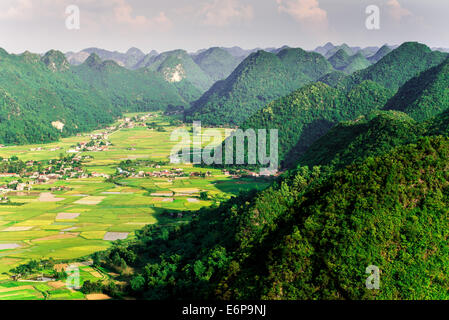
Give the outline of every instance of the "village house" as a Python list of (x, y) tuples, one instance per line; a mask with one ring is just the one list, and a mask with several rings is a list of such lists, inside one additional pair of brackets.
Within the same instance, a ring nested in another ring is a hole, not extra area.
[(50, 180), (47, 176), (43, 175), (42, 175), (38, 177), (37, 180), (38, 183), (46, 183)]

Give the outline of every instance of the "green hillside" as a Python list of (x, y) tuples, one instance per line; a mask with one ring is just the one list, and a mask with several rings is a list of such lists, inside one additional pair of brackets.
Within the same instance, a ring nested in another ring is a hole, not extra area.
[(421, 120), (428, 119), (436, 115), (449, 108), (449, 59), (445, 59), (441, 64), (426, 71), (408, 81), (386, 105), (385, 109), (389, 109), (402, 111), (406, 113), (416, 120)]
[(347, 74), (351, 74), (356, 71), (364, 69), (370, 66), (371, 64), (360, 52), (356, 54), (351, 56), (344, 50), (340, 49), (328, 60), (336, 70), (342, 71)]
[(389, 46), (385, 45), (384, 45), (373, 55), (367, 58), (372, 63), (376, 63), (380, 60), (385, 56), (391, 52), (392, 50)]
[(251, 117), (242, 125), (242, 129), (252, 128), (279, 129), (279, 158), (285, 166), (289, 166), (315, 141), (326, 133), (334, 126), (341, 121), (354, 119), (359, 116), (381, 108), (392, 95), (391, 91), (383, 88), (374, 82), (366, 81), (355, 87), (348, 93), (338, 90), (320, 82), (307, 86), (271, 103)]
[(433, 136), (438, 135), (449, 136), (449, 110), (440, 113), (426, 121), (422, 122), (417, 122), (408, 115), (402, 112), (390, 110), (392, 111), (377, 111), (365, 116), (352, 121), (342, 122), (336, 126), (325, 135), (310, 146), (307, 150), (299, 159), (298, 164), (311, 166), (316, 165), (331, 165), (335, 167), (341, 167), (370, 156), (380, 155), (389, 151), (395, 146), (410, 143), (415, 143), (421, 136)]
[(190, 55), (184, 50), (172, 50), (174, 51), (165, 52), (151, 58), (146, 65), (140, 65), (140, 67), (145, 67), (162, 75), (167, 82), (176, 83), (186, 79), (197, 88), (203, 92), (210, 88), (214, 81), (195, 63)]
[(197, 101), (193, 103), (192, 108), (186, 112), (186, 121), (199, 120), (208, 125), (239, 125), (249, 116), (262, 108), (268, 103), (301, 87), (309, 82), (316, 80), (332, 70), (332, 66), (320, 55), (316, 53), (308, 53), (301, 49), (284, 49), (276, 55), (262, 50), (252, 54), (241, 63), (227, 79), (218, 82)]
[(327, 58), (329, 58), (336, 54), (338, 51), (343, 50), (347, 55), (352, 56), (354, 53), (352, 49), (346, 44), (343, 44), (339, 46), (336, 46), (332, 48), (323, 55)]
[(172, 85), (164, 80), (158, 73), (147, 70), (129, 70), (120, 66), (112, 61), (102, 61), (96, 54), (92, 54), (84, 63), (79, 66), (72, 67), (74, 73), (91, 86), (109, 98), (113, 106), (124, 112), (135, 111), (164, 110), (169, 104), (176, 105), (186, 105), (188, 104), (178, 93), (177, 89)]
[(370, 66), (371, 66), (371, 64), (361, 53), (357, 53), (349, 58), (348, 63), (342, 70), (344, 72), (348, 74), (351, 74), (357, 71), (365, 69)]
[[(11, 55), (1, 49), (0, 54), (0, 82), (2, 118), (0, 125), (0, 144), (22, 144), (34, 142), (47, 142), (56, 140), (61, 136), (67, 136), (82, 131), (90, 130), (111, 122), (119, 114), (119, 110), (115, 109), (104, 95), (92, 88), (68, 69), (68, 63), (62, 53), (55, 51), (50, 51), (41, 58), (37, 55), (26, 52), (20, 55)], [(58, 122), (64, 124), (62, 132), (51, 124)]]
[(337, 70), (341, 70), (345, 68), (349, 63), (350, 54), (349, 54), (345, 51), (346, 50), (340, 49), (332, 56), (327, 60), (331, 63), (331, 65)]
[(424, 126), (416, 122), (404, 113), (393, 111), (377, 111), (365, 117), (361, 117), (351, 121), (341, 122), (326, 134), (311, 145), (307, 150), (299, 159), (298, 163), (305, 166), (324, 165), (331, 165), (335, 167), (341, 167), (356, 161), (362, 160), (369, 156), (373, 156), (380, 155), (390, 150), (396, 146), (407, 143), (416, 142), (419, 137), (424, 134)]
[(217, 47), (214, 47), (200, 53), (196, 56), (194, 58), (195, 63), (215, 82), (227, 78), (238, 65), (241, 61), (241, 60), (233, 56), (225, 50)]
[(339, 85), (349, 88), (366, 80), (370, 80), (376, 82), (389, 89), (397, 90), (406, 82), (420, 73), (441, 63), (448, 55), (444, 53), (433, 51), (425, 45), (414, 42), (406, 42), (385, 56), (375, 64), (367, 68), (354, 73)]
[[(134, 268), (127, 294), (150, 299), (308, 299), (447, 299), (449, 262), (446, 253), (449, 249), (446, 239), (449, 234), (447, 202), (449, 195), (447, 191), (449, 176), (446, 169), (449, 152), (449, 139), (440, 137), (421, 139), (418, 143), (401, 147), (382, 157), (369, 157), (364, 161), (332, 173), (316, 167), (312, 170), (300, 168), (266, 190), (241, 196), (223, 204), (219, 208), (202, 209), (196, 219), (188, 225), (165, 229), (148, 226), (138, 233), (138, 238), (129, 246), (119, 243), (107, 252), (96, 256), (97, 261), (110, 266), (119, 261)], [(377, 265), (381, 271), (381, 290), (368, 290), (365, 286), (367, 275), (364, 270), (371, 265)]]
[(181, 97), (177, 88), (164, 80), (159, 74), (146, 70), (132, 71), (118, 65), (112, 61), (103, 61), (94, 53), (80, 66), (70, 66), (64, 55), (60, 52), (53, 50), (46, 53), (42, 58), (38, 55), (27, 52), (20, 55), (12, 55), (1, 49), (0, 56), (0, 71), (2, 75), (0, 79), (1, 107), (0, 144), (22, 144), (54, 141), (61, 137), (95, 129), (110, 123), (123, 112), (136, 111), (163, 110), (169, 105), (188, 105), (188, 101)]

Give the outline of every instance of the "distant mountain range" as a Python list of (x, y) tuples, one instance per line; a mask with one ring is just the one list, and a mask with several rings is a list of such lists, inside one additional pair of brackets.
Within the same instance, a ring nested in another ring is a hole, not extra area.
[[(367, 47), (363, 48), (359, 47), (351, 47), (346, 44), (339, 45), (335, 45), (329, 42), (322, 46), (317, 47), (314, 51), (321, 54), (327, 58), (329, 58), (335, 54), (335, 53), (341, 49), (343, 50), (350, 56), (360, 53), (366, 58), (370, 57), (376, 54), (380, 48), (375, 46)], [(391, 49), (397, 48), (399, 46), (395, 46), (383, 45)]]
[[(288, 47), (247, 50), (236, 47), (229, 48), (213, 47), (193, 54), (181, 49), (160, 53), (153, 51), (146, 55), (138, 48), (131, 48), (126, 53), (114, 52), (91, 47), (78, 53), (62, 53), (52, 50), (43, 55), (26, 52), (20, 55), (9, 54), (5, 51), (1, 51), (0, 71), (2, 75), (0, 89), (3, 93), (3, 114), (10, 122), (1, 122), (0, 143), (25, 143), (51, 141), (62, 135), (68, 135), (109, 123), (114, 117), (126, 111), (164, 110), (168, 107), (185, 107), (185, 121), (200, 120), (206, 125), (219, 125), (246, 126), (252, 123), (268, 126), (270, 117), (288, 129), (290, 120), (278, 118), (277, 113), (283, 114), (283, 108), (278, 109), (276, 105), (297, 90), (309, 100), (320, 98), (321, 91), (338, 90), (338, 96), (356, 102), (355, 93), (360, 94), (362, 99), (379, 94), (375, 104), (378, 109), (386, 97), (391, 98), (389, 91), (398, 94), (386, 105), (391, 109), (407, 112), (415, 119), (422, 119), (444, 110), (448, 104), (444, 95), (434, 98), (433, 91), (441, 91), (446, 84), (446, 66), (441, 64), (447, 55), (417, 43), (406, 43), (395, 49), (389, 46), (361, 48), (329, 43), (313, 52)], [(284, 148), (286, 156), (298, 142), (288, 138)], [(50, 125), (56, 120), (65, 124), (62, 131)], [(351, 113), (348, 117), (341, 114), (331, 122), (344, 120), (357, 113)], [(331, 88), (322, 88), (318, 85), (311, 85), (317, 81), (322, 82)], [(422, 79), (412, 79), (430, 68), (434, 68), (421, 75)], [(81, 116), (84, 112), (89, 121), (83, 123)], [(299, 101), (295, 100), (290, 107), (295, 107)], [(299, 129), (303, 125), (293, 124)]]
[[(100, 59), (105, 60), (110, 60), (114, 61), (121, 66), (128, 68), (133, 68), (139, 61), (145, 57), (145, 54), (140, 50), (136, 48), (130, 48), (126, 53), (122, 53), (115, 51), (114, 52), (102, 49), (96, 48), (88, 48), (76, 53), (70, 52), (66, 53), (67, 60), (74, 65), (78, 65), (82, 63), (93, 53), (100, 57)], [(157, 56), (157, 52), (153, 51), (149, 53)]]
[[(192, 53), (180, 49), (161, 53), (153, 50), (147, 54), (136, 48), (131, 48), (124, 53), (96, 48), (88, 48), (76, 53), (72, 52), (65, 53), (69, 63), (73, 65), (81, 65), (93, 52), (103, 61), (110, 60), (115, 61), (118, 65), (131, 69), (148, 68), (161, 74), (169, 82), (173, 83), (180, 91), (186, 101), (195, 101), (217, 81), (226, 79), (237, 67), (240, 63), (251, 55), (261, 50), (269, 53), (278, 54), (289, 46), (267, 48), (243, 49), (235, 45), (234, 47), (214, 47), (206, 49), (202, 49)], [(374, 46), (365, 48), (357, 47), (349, 47), (346, 43), (339, 46), (328, 43), (323, 46), (316, 48), (314, 52), (319, 53), (329, 60), (335, 70), (348, 74), (364, 69), (375, 63), (397, 46), (391, 46), (385, 45), (380, 48)]]

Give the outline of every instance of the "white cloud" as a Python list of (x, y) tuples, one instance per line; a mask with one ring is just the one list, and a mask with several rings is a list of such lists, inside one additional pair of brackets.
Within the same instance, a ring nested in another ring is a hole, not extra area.
[(123, 0), (115, 0), (114, 13), (116, 21), (119, 23), (137, 27), (154, 27), (164, 29), (168, 29), (172, 27), (172, 21), (166, 16), (165, 12), (161, 12), (156, 16), (151, 18), (141, 15), (133, 15), (133, 9), (131, 5), (127, 1)]
[(199, 13), (203, 20), (202, 22), (207, 25), (214, 26), (222, 26), (229, 25), (232, 21), (239, 20), (249, 20), (253, 19), (254, 15), (254, 11), (252, 5), (246, 5), (241, 3), (237, 0), (215, 0), (205, 3), (200, 10)]
[(156, 15), (152, 17), (148, 17), (144, 15), (135, 14), (133, 6), (129, 2), (129, 0), (28, 0), (0, 0), (0, 20), (8, 20), (12, 21), (16, 20), (27, 21), (41, 21), (43, 16), (54, 19), (65, 19), (65, 8), (70, 5), (75, 4), (79, 6), (81, 11), (82, 25), (86, 24), (90, 26), (109, 24), (124, 25), (131, 27), (146, 29), (151, 28), (159, 30), (164, 30), (172, 28), (172, 22), (167, 16), (165, 12), (161, 11)]
[(4, 20), (15, 19), (22, 19), (26, 18), (30, 15), (33, 8), (33, 5), (31, 0), (18, 0), (13, 4), (9, 3), (9, 4), (2, 3), (1, 7), (0, 8), (0, 19), (6, 19)]
[(276, 0), (278, 7), (279, 12), (284, 12), (290, 15), (300, 22), (327, 25), (327, 12), (321, 8), (320, 8), (318, 0)]
[(411, 16), (412, 14), (409, 10), (402, 7), (398, 0), (388, 0), (387, 5), (389, 7), (389, 11), (388, 11), (392, 18), (398, 21), (407, 16)]

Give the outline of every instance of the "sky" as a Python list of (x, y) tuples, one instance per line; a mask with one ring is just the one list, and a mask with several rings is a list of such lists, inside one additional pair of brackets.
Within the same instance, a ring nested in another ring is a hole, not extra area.
[[(191, 52), (214, 46), (254, 48), (280, 47), (284, 45), (303, 48), (309, 50), (329, 42), (336, 44), (346, 43), (352, 46), (379, 46), (386, 44), (394, 45), (409, 41), (418, 41), (433, 47), (449, 47), (449, 1), (444, 0), (234, 0), (24, 0), (0, 0), (0, 46), (12, 54), (27, 51), (42, 53), (54, 48), (63, 51), (79, 51), (88, 47), (96, 47), (124, 52), (131, 47), (136, 47), (145, 52), (156, 50), (160, 52), (181, 48)], [(378, 21), (378, 29), (367, 28), (366, 20), (372, 18), (373, 11), (367, 12), (367, 7), (375, 5), (379, 10), (373, 21)], [(77, 14), (79, 8), (79, 20)]]

